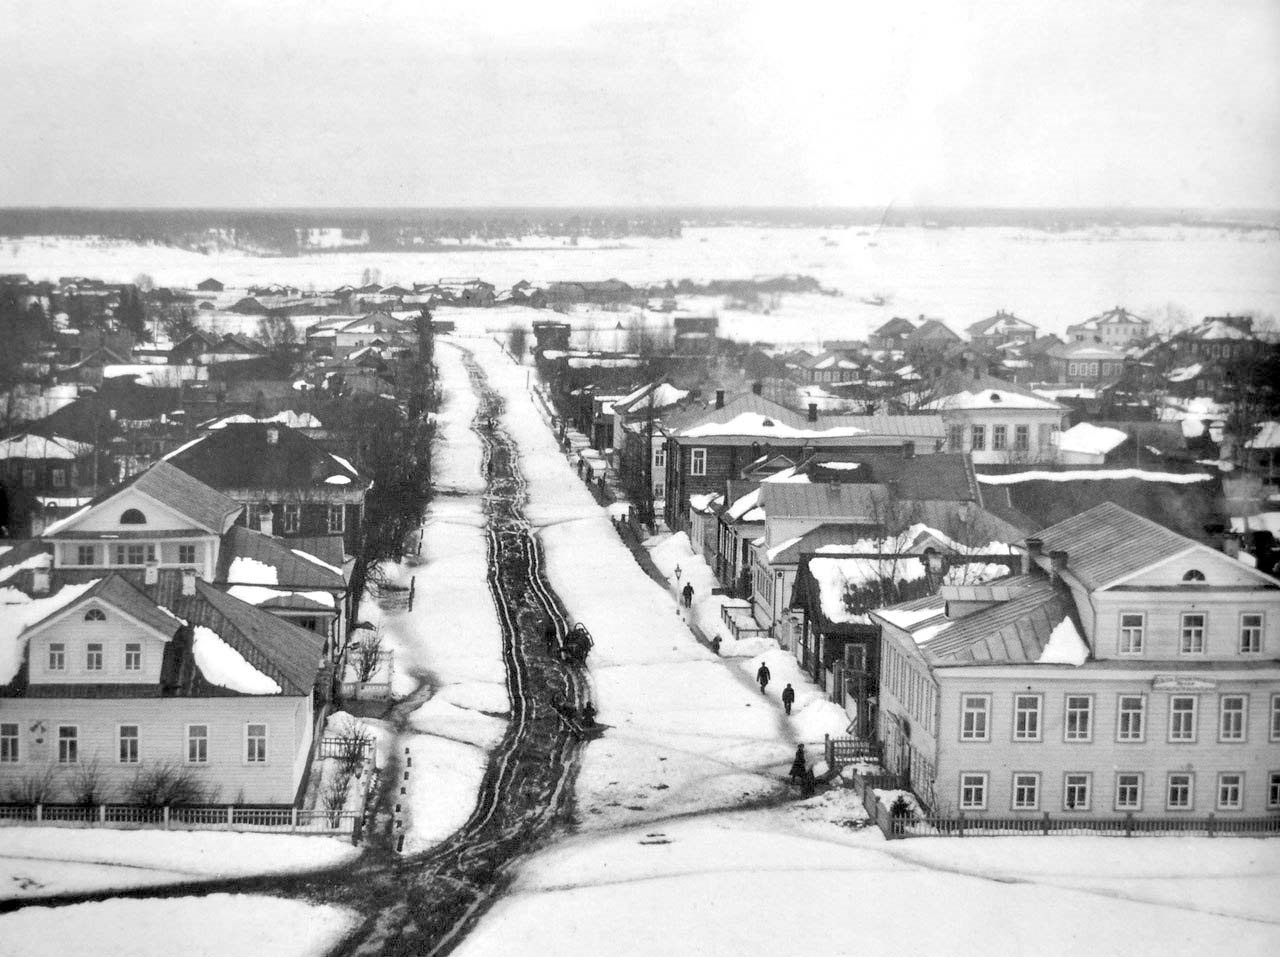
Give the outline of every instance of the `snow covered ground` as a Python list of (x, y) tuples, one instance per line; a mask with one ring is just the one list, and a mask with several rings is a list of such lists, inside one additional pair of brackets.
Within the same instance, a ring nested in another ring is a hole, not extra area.
[(0, 957), (171, 957), (176, 954), (204, 957), (243, 957), (258, 954), (280, 957), (306, 957), (327, 952), (355, 925), (355, 914), (337, 907), (313, 905), (265, 896), (217, 894), (206, 897), (138, 900), (122, 899), (78, 904), (59, 908), (31, 907), (0, 917)]
[(115, 888), (153, 886), (190, 881), (314, 869), (336, 865), (357, 857), (360, 849), (339, 838), (240, 833), (105, 829), (6, 827), (0, 831), (0, 899), (31, 898)]
[[(752, 798), (783, 796), (792, 740), (809, 736), (802, 719), (787, 723), (773, 697), (791, 678), (785, 652), (767, 654), (774, 676), (767, 699), (751, 683), (761, 649), (719, 661), (696, 642), (676, 609), (674, 593), (647, 579), (580, 484), (567, 479), (567, 465), (523, 392), (524, 374), (488, 346), (476, 346), (494, 382), (506, 394), (526, 473), (533, 477), (531, 513), (542, 523), (551, 581), (571, 612), (589, 623), (597, 642), (589, 663), (606, 735), (587, 747), (577, 791), (582, 830), (524, 865), (512, 893), (500, 900), (458, 950), (467, 957), (524, 953), (648, 955), (673, 951), (701, 955), (923, 953), (1089, 953), (1161, 954), (1229, 947), (1232, 953), (1269, 954), (1280, 948), (1280, 916), (1273, 903), (1280, 883), (1280, 844), (1268, 841), (1209, 839), (1031, 838), (885, 841), (875, 828), (859, 828), (865, 815), (850, 790), (830, 791), (804, 802), (769, 802), (756, 810), (731, 810)], [(678, 559), (698, 592), (711, 594), (690, 551), (682, 561), (679, 542), (652, 551), (660, 566)], [(811, 686), (798, 684), (797, 720), (823, 703)], [(710, 601), (694, 615), (719, 621)]]

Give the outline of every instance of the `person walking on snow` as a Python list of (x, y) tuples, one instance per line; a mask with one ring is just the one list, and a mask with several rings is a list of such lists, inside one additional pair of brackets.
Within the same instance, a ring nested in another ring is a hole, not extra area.
[(805, 750), (803, 744), (798, 744), (794, 759), (790, 769), (789, 776), (792, 782), (795, 783), (802, 781), (806, 775), (807, 769)]
[(766, 664), (762, 662), (756, 674), (756, 679), (760, 686), (762, 694), (766, 694), (766, 687), (771, 678), (771, 674)]
[(795, 698), (795, 692), (790, 683), (788, 683), (781, 694), (781, 699), (787, 715), (791, 714), (792, 708)]
[(685, 608), (691, 608), (691, 604), (694, 591), (691, 583), (687, 583), (682, 590), (683, 603)]

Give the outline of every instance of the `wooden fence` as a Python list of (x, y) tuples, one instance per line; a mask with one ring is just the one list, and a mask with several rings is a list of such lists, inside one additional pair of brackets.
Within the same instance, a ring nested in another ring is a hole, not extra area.
[(341, 758), (348, 756), (352, 749), (358, 745), (361, 750), (361, 758), (363, 762), (372, 759), (375, 743), (372, 739), (357, 741), (350, 738), (328, 736), (320, 739), (318, 751), (316, 756), (321, 759), (333, 757)]
[(202, 806), (185, 806), (22, 804), (0, 804), (0, 825), (125, 828), (130, 829), (157, 828), (179, 830), (218, 830), (248, 832), (269, 832), (332, 836), (351, 836), (354, 842), (359, 842), (362, 814), (355, 812), (335, 812), (288, 807)]
[(828, 734), (825, 738), (824, 756), (829, 767), (839, 768), (852, 763), (862, 761), (879, 763), (882, 755), (881, 745), (877, 742), (850, 737), (832, 737)]

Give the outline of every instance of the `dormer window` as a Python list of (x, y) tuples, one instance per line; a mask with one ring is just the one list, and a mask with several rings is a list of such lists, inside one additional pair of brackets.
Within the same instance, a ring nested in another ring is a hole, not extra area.
[(124, 511), (120, 516), (119, 523), (123, 525), (141, 525), (146, 524), (146, 517), (139, 509), (131, 508)]
[(106, 620), (106, 614), (100, 609), (94, 608), (88, 610), (85, 614), (83, 620), (87, 622), (101, 622)]
[(1197, 569), (1189, 569), (1182, 577), (1182, 582), (1202, 582), (1206, 581), (1206, 577), (1203, 572)]

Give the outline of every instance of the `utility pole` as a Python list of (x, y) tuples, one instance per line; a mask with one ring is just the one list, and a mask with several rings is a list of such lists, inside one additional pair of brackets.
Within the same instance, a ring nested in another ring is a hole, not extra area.
[(643, 473), (643, 494), (640, 515), (642, 523), (651, 527), (654, 525), (652, 472), (653, 466), (653, 442), (655, 407), (654, 391), (651, 387), (646, 405), (645, 442), (645, 457)]

